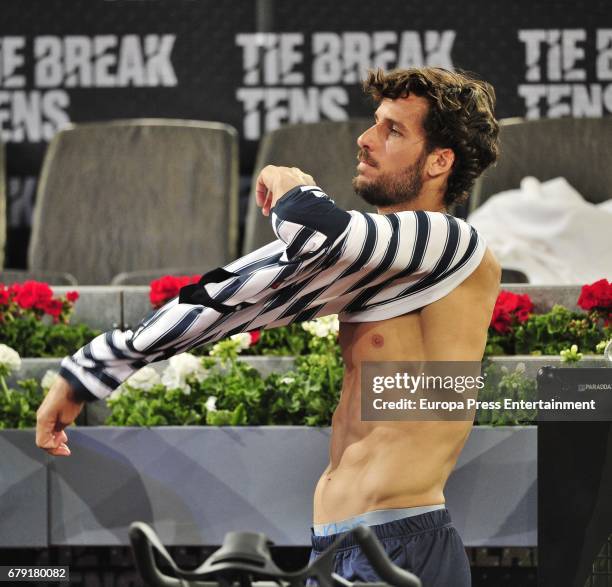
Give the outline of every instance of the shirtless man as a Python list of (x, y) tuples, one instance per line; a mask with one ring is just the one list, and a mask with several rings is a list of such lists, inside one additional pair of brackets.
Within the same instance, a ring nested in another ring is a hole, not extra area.
[[(340, 322), (340, 342), (345, 368), (341, 397), (332, 419), (330, 462), (315, 488), (313, 557), (332, 543), (336, 533), (362, 522), (372, 526), (396, 564), (417, 574), (425, 587), (445, 586), (461, 587), (471, 585), (469, 564), (462, 544), (444, 507), (444, 487), (471, 429), (472, 422), (367, 422), (361, 420), (361, 363), (365, 361), (481, 361), (486, 343), (487, 332), (499, 288), (501, 269), (488, 249), (477, 269), (448, 295), (420, 310), (377, 322)], [(403, 73), (370, 76), (365, 86), (378, 102), (374, 125), (359, 137), (359, 163), (354, 184), (355, 191), (382, 214), (410, 210), (444, 211), (454, 198), (449, 192), (449, 179), (454, 169), (465, 173), (464, 153), (451, 142), (440, 145), (435, 129), (428, 137), (425, 127), (432, 128), (428, 116), (434, 108), (426, 93), (435, 94), (439, 83), (461, 88), (466, 98), (459, 110), (451, 97), (438, 108), (451, 110), (442, 124), (461, 126), (482, 125), (481, 135), (472, 137), (471, 149), (481, 148), (483, 152), (473, 156), (473, 179), (494, 159), (497, 153), (497, 125), (492, 115), (493, 95), (486, 85), (469, 82), (465, 78), (431, 70), (422, 72), (425, 79)], [(309, 176), (299, 177), (299, 170), (265, 170), (260, 179), (260, 201), (270, 188), (264, 214), (273, 206), (276, 199), (297, 185), (313, 182)], [(346, 579), (377, 580), (358, 549), (348, 547), (336, 558), (337, 572)], [(402, 96), (406, 84), (413, 84), (410, 94)], [(458, 178), (455, 185), (467, 180)]]
[[(361, 420), (361, 362), (366, 361), (481, 361), (500, 280), (500, 267), (487, 249), (476, 269), (447, 295), (420, 309), (381, 321), (341, 322), (340, 339), (345, 368), (341, 398), (333, 416), (329, 465), (319, 480), (314, 497), (313, 557), (326, 548), (335, 538), (334, 534), (359, 523), (370, 524), (394, 562), (418, 575), (426, 587), (466, 587), (471, 584), (469, 566), (463, 545), (444, 506), (444, 487), (470, 431), (472, 422), (366, 422)], [(459, 74), (429, 68), (370, 74), (364, 86), (378, 103), (373, 126), (358, 138), (359, 162), (353, 188), (382, 214), (420, 210), (440, 212), (466, 194), (476, 177), (497, 158), (497, 124), (493, 116), (494, 96), (491, 86)], [(37, 445), (55, 455), (69, 455), (64, 425), (73, 421), (81, 408), (69, 383), (60, 378), (38, 410)], [(298, 169), (268, 166), (258, 178), (257, 203), (268, 216), (280, 198), (298, 186), (315, 185), (312, 178)], [(336, 572), (350, 580), (377, 580), (359, 550), (349, 543), (336, 555)]]

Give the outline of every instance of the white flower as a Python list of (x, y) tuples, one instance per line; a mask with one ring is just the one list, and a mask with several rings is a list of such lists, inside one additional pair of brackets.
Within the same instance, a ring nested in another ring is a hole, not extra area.
[(229, 338), (238, 344), (238, 352), (246, 349), (250, 347), (251, 341), (251, 335), (248, 333), (240, 333), (233, 335)]
[(191, 393), (191, 389), (189, 385), (186, 381), (184, 376), (182, 376), (175, 370), (169, 367), (162, 373), (162, 383), (169, 389), (180, 389), (184, 394), (188, 395)]
[(337, 314), (327, 316), (318, 318), (312, 321), (303, 323), (302, 327), (313, 336), (322, 337), (326, 337), (333, 334), (334, 335), (338, 333), (339, 329), (339, 322)]
[(187, 377), (193, 377), (199, 382), (203, 381), (206, 377), (207, 371), (202, 365), (200, 359), (188, 353), (182, 353), (171, 358), (168, 366), (164, 371), (161, 378), (161, 382), (169, 389), (180, 389), (183, 393), (188, 394), (192, 391), (187, 381)]
[(145, 366), (130, 376), (126, 382), (132, 388), (144, 391), (149, 391), (156, 385), (161, 384), (161, 378), (155, 369), (149, 366)]
[(172, 357), (169, 361), (170, 367), (174, 368), (181, 374), (185, 376), (193, 376), (199, 382), (205, 379), (207, 375), (207, 371), (202, 364), (201, 359), (189, 353), (183, 353)]
[(55, 382), (59, 375), (57, 371), (51, 370), (47, 370), (41, 380), (41, 386), (44, 391), (50, 389)]
[(217, 411), (216, 407), (216, 403), (217, 399), (215, 396), (209, 396), (206, 402), (205, 406), (207, 411), (212, 412)]
[(283, 384), (288, 385), (292, 384), (295, 380), (294, 378), (289, 376), (286, 376), (281, 379), (280, 378), (280, 383)]
[(15, 350), (8, 346), (4, 344), (0, 344), (0, 367), (5, 367), (9, 373), (13, 371), (19, 370), (21, 366), (21, 359), (19, 355)]
[(515, 373), (524, 374), (526, 370), (526, 367), (524, 362), (520, 362), (516, 365), (515, 369)]

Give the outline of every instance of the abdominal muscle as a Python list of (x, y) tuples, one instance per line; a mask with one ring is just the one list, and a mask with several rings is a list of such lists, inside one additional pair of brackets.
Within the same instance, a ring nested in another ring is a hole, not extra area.
[(471, 428), (471, 422), (360, 422), (360, 383), (354, 372), (346, 375), (341, 400), (333, 416), (330, 450), (330, 462), (317, 484), (314, 497), (314, 523), (319, 524), (342, 520), (373, 510), (411, 507), (444, 503), (444, 486)]
[[(481, 299), (479, 305), (471, 304), (469, 288), (462, 292), (461, 286), (445, 298), (421, 310), (379, 322), (341, 323), (340, 340), (345, 367), (341, 398), (333, 416), (329, 464), (316, 486), (314, 498), (314, 524), (322, 524), (338, 521), (374, 510), (444, 504), (444, 487), (472, 427), (472, 421), (402, 422), (361, 421), (361, 362), (366, 361), (412, 361), (435, 360), (481, 361), (493, 302)], [(478, 307), (476, 313), (464, 309)]]

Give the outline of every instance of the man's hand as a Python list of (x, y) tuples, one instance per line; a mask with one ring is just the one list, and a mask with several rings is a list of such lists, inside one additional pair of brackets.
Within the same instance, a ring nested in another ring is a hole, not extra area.
[(69, 456), (71, 453), (66, 443), (68, 439), (64, 428), (74, 421), (82, 409), (84, 402), (78, 402), (74, 400), (74, 393), (70, 384), (63, 377), (58, 377), (56, 381), (51, 388), (37, 411), (36, 442), (37, 446), (45, 450), (50, 454), (56, 456)]
[(311, 175), (306, 174), (296, 167), (283, 167), (270, 165), (263, 168), (257, 179), (256, 190), (256, 201), (258, 206), (262, 208), (263, 215), (268, 216), (271, 210), (274, 206), (277, 200), (292, 189), (300, 185), (316, 185), (314, 180)]

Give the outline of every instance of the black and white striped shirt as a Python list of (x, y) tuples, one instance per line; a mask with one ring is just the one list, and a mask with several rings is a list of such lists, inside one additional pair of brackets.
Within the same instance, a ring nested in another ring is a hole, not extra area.
[(142, 321), (134, 331), (113, 330), (100, 335), (73, 355), (63, 360), (60, 373), (78, 389), (99, 398), (105, 397), (136, 370), (151, 362), (166, 359), (180, 352), (242, 332), (285, 325), (337, 313), (341, 322), (358, 322), (388, 319), (428, 305), (449, 293), (476, 269), (485, 253), (485, 243), (473, 228), (463, 221), (441, 212), (405, 211), (388, 214), (376, 214), (342, 210), (316, 186), (300, 186), (280, 197), (272, 211), (272, 225), (278, 239), (228, 264), (205, 274), (198, 284), (183, 287), (180, 295)]

